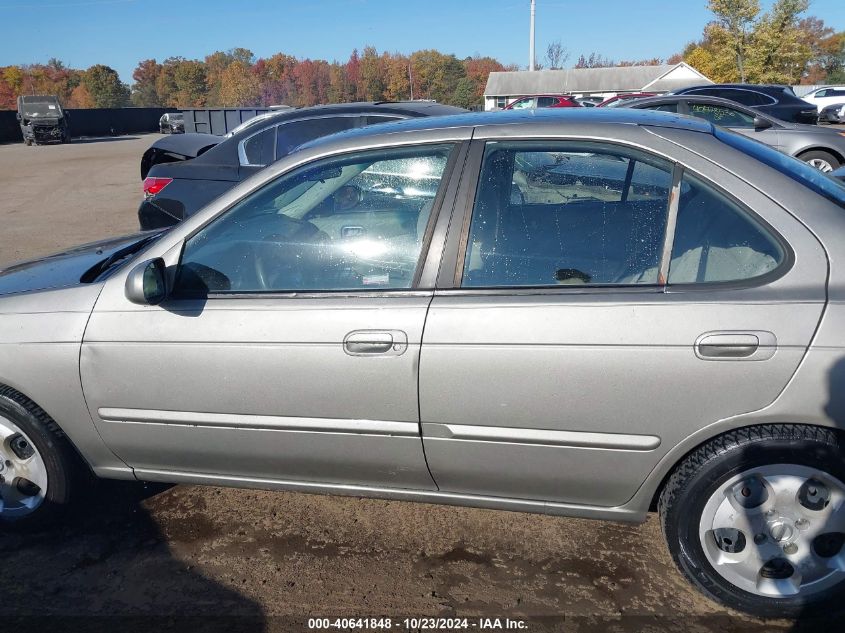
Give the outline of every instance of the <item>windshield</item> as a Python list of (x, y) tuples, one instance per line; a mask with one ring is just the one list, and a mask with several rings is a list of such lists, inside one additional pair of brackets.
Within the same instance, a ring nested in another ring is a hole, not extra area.
[(773, 149), (757, 141), (716, 126), (713, 131), (718, 139), (752, 157), (775, 169), (818, 194), (845, 208), (845, 184), (823, 173), (817, 169), (800, 160)]
[(23, 109), (23, 115), (26, 117), (53, 117), (62, 116), (61, 107), (55, 103), (37, 102), (39, 103), (24, 103), (22, 107)]

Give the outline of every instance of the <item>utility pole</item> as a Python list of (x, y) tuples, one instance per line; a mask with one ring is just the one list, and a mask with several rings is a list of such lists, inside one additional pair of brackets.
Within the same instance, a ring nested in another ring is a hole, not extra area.
[(529, 70), (534, 72), (535, 68), (535, 24), (536, 4), (536, 0), (531, 0), (530, 21), (530, 42), (529, 53), (530, 57), (529, 64)]
[(413, 81), (412, 70), (412, 66), (409, 62), (408, 69), (409, 80), (410, 92), (410, 100), (412, 101), (414, 100), (413, 91)]

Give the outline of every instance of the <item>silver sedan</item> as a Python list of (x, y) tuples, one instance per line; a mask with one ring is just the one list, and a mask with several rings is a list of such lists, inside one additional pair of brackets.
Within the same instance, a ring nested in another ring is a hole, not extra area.
[(618, 109), (484, 113), (379, 125), (315, 141), (256, 175), (173, 229), (112, 240), (9, 267), (0, 276), (0, 519), (22, 530), (50, 521), (76, 496), (87, 471), (103, 478), (241, 486), (390, 498), (612, 520), (642, 521), (652, 509), (660, 512), (669, 549), (683, 573), (708, 596), (749, 613), (792, 616), (832, 600), (845, 582), (845, 340), (845, 274), (837, 256), (845, 251), (845, 187), (799, 161), (704, 121), (670, 114)]

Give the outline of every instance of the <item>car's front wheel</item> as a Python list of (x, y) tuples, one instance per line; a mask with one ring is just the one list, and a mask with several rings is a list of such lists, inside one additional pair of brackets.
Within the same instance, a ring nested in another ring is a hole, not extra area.
[(708, 596), (728, 606), (760, 617), (792, 617), (821, 607), (841, 596), (845, 583), (845, 458), (838, 435), (832, 430), (801, 425), (768, 425), (735, 431), (719, 437), (693, 451), (673, 472), (660, 497), (660, 511), (664, 534), (675, 561), (683, 574)]
[(70, 501), (73, 485), (79, 471), (78, 460), (66, 438), (52, 419), (39, 407), (12, 389), (4, 387), (0, 389), (0, 525), (7, 527), (30, 527), (47, 523), (54, 519), (63, 511)]

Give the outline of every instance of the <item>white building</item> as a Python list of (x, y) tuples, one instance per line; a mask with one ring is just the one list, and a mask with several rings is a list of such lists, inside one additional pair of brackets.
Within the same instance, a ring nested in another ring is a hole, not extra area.
[(570, 94), (576, 96), (596, 96), (608, 98), (621, 93), (640, 92), (666, 93), (689, 86), (714, 82), (687, 64), (682, 62), (675, 65), (617, 67), (599, 68), (528, 71), (494, 72), (490, 74), (484, 95), (486, 111), (501, 108), (519, 97), (547, 94)]

